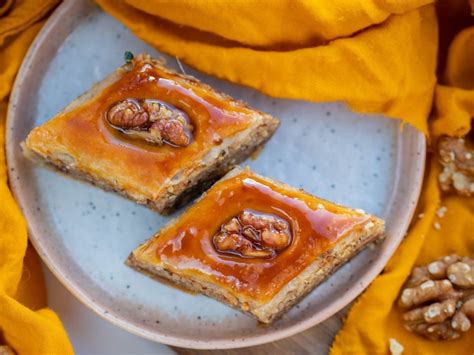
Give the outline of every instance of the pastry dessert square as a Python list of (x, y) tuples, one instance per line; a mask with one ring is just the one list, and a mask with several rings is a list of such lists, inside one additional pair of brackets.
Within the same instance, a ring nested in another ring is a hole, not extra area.
[(32, 130), (23, 145), (24, 151), (27, 156), (45, 161), (66, 172), (87, 180), (104, 188), (114, 190), (141, 204), (145, 204), (162, 213), (167, 213), (197, 192), (201, 192), (269, 139), (280, 122), (271, 116), (248, 107), (243, 103), (218, 92), (194, 78), (177, 73), (165, 67), (163, 61), (156, 60), (147, 55), (138, 55), (74, 101), (50, 121)]
[(169, 223), (151, 239), (132, 252), (127, 261), (128, 265), (151, 276), (163, 277), (191, 290), (203, 293), (251, 315), (261, 322), (270, 323), (323, 281), (339, 266), (348, 260), (367, 244), (383, 237), (384, 227), (383, 221), (360, 210), (349, 209), (313, 196), (301, 190), (256, 174), (247, 169), (235, 168), (215, 184), (183, 214)]

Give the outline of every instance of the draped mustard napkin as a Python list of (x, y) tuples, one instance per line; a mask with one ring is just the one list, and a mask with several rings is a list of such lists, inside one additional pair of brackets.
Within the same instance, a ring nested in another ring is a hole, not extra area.
[[(467, 8), (467, 2), (459, 0), (444, 1), (444, 10), (437, 14), (432, 0), (238, 0), (234, 1), (154, 0), (96, 0), (101, 7), (122, 22), (138, 36), (158, 49), (175, 56), (197, 69), (228, 80), (255, 88), (271, 96), (309, 100), (317, 102), (344, 101), (354, 110), (371, 113), (381, 113), (411, 124), (429, 136), (432, 142), (441, 134), (462, 135), (469, 131), (474, 108), (473, 30), (466, 29), (455, 38), (446, 57), (447, 47), (442, 42), (438, 52), (438, 25), (454, 24), (451, 32), (461, 29), (456, 17)], [(473, 199), (441, 196), (436, 180), (439, 167), (435, 157), (428, 158), (426, 177), (417, 213), (424, 212), (424, 217), (413, 221), (409, 234), (385, 269), (354, 306), (332, 349), (332, 353), (387, 353), (389, 338), (395, 338), (411, 352), (431, 353), (436, 351), (454, 353), (473, 348), (473, 337), (468, 335), (454, 342), (430, 342), (414, 336), (401, 327), (399, 311), (393, 305), (401, 286), (415, 263), (423, 263), (452, 251), (473, 255), (474, 206)], [(0, 328), (7, 343), (20, 353), (66, 353), (72, 351), (66, 336), (55, 315), (44, 307), (45, 293), (35, 254), (28, 251), (24, 257), (27, 244), (25, 223), (7, 188), (4, 155), (2, 150), (0, 154), (0, 200), (7, 202), (0, 204)], [(41, 25), (37, 22), (57, 2), (36, 0), (0, 0), (0, 97), (0, 133), (2, 149), (6, 100), (15, 74), (29, 44)], [(439, 223), (443, 227), (439, 231), (432, 229), (436, 210), (441, 204), (448, 208), (446, 215)], [(446, 63), (437, 85), (436, 66), (438, 57)], [(435, 96), (434, 119), (428, 123), (433, 101)]]
[[(415, 216), (421, 213), (422, 218), (415, 217), (407, 237), (385, 268), (384, 273), (377, 278), (352, 308), (342, 330), (335, 339), (331, 354), (366, 353), (387, 353), (389, 338), (394, 338), (405, 347), (406, 354), (472, 354), (474, 347), (473, 329), (459, 339), (452, 341), (431, 341), (412, 334), (403, 328), (401, 316), (402, 312), (394, 303), (406, 278), (414, 265), (427, 264), (440, 256), (453, 253), (474, 256), (474, 198), (465, 198), (452, 195), (442, 196), (437, 180), (440, 169), (436, 155), (433, 155), (427, 165), (423, 190)], [(433, 116), (430, 122), (431, 139), (433, 143), (440, 135), (461, 136), (465, 135), (471, 130), (471, 121), (474, 115), (474, 22), (472, 17), (465, 22), (472, 25), (455, 34), (454, 39), (440, 45), (440, 51), (445, 51), (445, 63), (440, 63), (442, 68), (439, 77), (439, 83), (436, 87)], [(450, 36), (453, 31), (471, 11), (466, 2), (457, 0), (441, 7), (438, 12), (441, 26), (441, 40), (446, 35)], [(435, 213), (440, 206), (447, 207), (447, 213), (441, 218)], [(434, 226), (435, 222), (442, 227), (438, 231)]]
[[(128, 0), (118, 3), (112, 0), (97, 0), (100, 6), (121, 21), (138, 36), (158, 49), (175, 56), (198, 69), (225, 79), (256, 88), (272, 96), (311, 100), (316, 102), (344, 100), (355, 110), (365, 112), (378, 112), (407, 122), (429, 135), (428, 119), (435, 94), (435, 114), (430, 142), (442, 134), (463, 135), (469, 131), (474, 105), (474, 39), (471, 29), (457, 35), (450, 49), (445, 72), (437, 86), (436, 69), (438, 54), (438, 21), (434, 5), (427, 1), (343, 1), (274, 1), (270, 3), (253, 0), (234, 2), (221, 1), (205, 2), (183, 0), (171, 3), (158, 1)], [(417, 212), (425, 216), (421, 219), (415, 218), (406, 239), (385, 269), (354, 306), (332, 348), (334, 354), (388, 353), (389, 338), (399, 339), (409, 353), (420, 352), (462, 353), (466, 349), (474, 349), (474, 337), (467, 335), (454, 342), (432, 342), (411, 334), (402, 327), (400, 313), (394, 304), (402, 285), (415, 264), (425, 263), (447, 253), (473, 255), (474, 201), (454, 196), (441, 197), (437, 181), (439, 166), (435, 157), (428, 157), (425, 182)], [(445, 18), (443, 22), (456, 21), (456, 12), (468, 3), (457, 0), (438, 8), (438, 15)], [(436, 217), (436, 211), (442, 205), (448, 208), (443, 221)], [(438, 231), (432, 227), (436, 221), (443, 227)]]
[(16, 73), (29, 46), (42, 24), (41, 20), (58, 2), (54, 0), (21, 0), (0, 2), (0, 195), (0, 345), (4, 339), (18, 354), (42, 354), (51, 353), (62, 354), (73, 353), (67, 336), (56, 314), (46, 307), (46, 292), (38, 258), (33, 249), (28, 245), (26, 224), (8, 188), (4, 147), (5, 120), (8, 96)]
[(171, 54), (202, 71), (231, 81), (252, 87), (272, 96), (324, 102), (345, 100), (354, 110), (365, 112), (381, 112), (390, 117), (402, 118), (427, 134), (427, 117), (431, 107), (434, 86), (437, 43), (437, 23), (433, 5), (422, 6), (433, 2), (429, 0), (287, 0), (199, 1), (187, 0), (171, 1), (149, 0), (96, 0), (99, 5), (122, 22), (138, 36), (158, 49)]

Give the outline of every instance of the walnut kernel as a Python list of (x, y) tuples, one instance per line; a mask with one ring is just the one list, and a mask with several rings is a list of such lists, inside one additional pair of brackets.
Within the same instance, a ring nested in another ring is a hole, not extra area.
[(439, 161), (444, 168), (438, 177), (441, 189), (446, 192), (453, 191), (462, 196), (474, 196), (474, 143), (470, 137), (460, 138), (448, 137), (441, 137), (438, 143)]
[(399, 306), (408, 310), (403, 315), (404, 324), (406, 329), (432, 340), (448, 340), (458, 338), (471, 327), (471, 321), (474, 317), (474, 260), (470, 258), (456, 255), (449, 255), (438, 259), (425, 266), (419, 266), (414, 268), (410, 277), (405, 284), (398, 301)]
[(115, 103), (108, 111), (106, 117), (109, 124), (116, 129), (132, 138), (139, 139), (158, 145), (166, 144), (177, 147), (183, 147), (187, 146), (191, 143), (193, 127), (185, 113), (173, 106), (158, 100), (144, 99), (146, 100), (127, 99)]
[(288, 222), (281, 218), (271, 214), (260, 213), (252, 210), (245, 210), (237, 216), (232, 218), (226, 223), (222, 224), (218, 232), (213, 236), (213, 243), (217, 251), (224, 254), (236, 255), (241, 257), (264, 258), (270, 258), (289, 246), (291, 242), (291, 234)]

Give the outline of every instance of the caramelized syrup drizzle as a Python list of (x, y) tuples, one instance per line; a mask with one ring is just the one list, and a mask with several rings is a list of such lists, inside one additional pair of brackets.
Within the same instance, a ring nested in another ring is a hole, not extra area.
[(272, 258), (276, 256), (290, 245), (292, 240), (292, 234), (287, 221), (277, 216), (253, 210), (246, 209), (238, 215), (222, 224), (219, 231), (213, 237), (213, 245), (218, 253), (238, 256), (244, 258)]
[[(201, 160), (209, 149), (220, 144), (225, 138), (233, 135), (248, 127), (252, 120), (250, 111), (189, 80), (182, 79), (175, 74), (163, 70), (146, 62), (137, 62), (131, 71), (122, 73), (120, 78), (106, 89), (95, 99), (75, 109), (69, 111), (49, 123), (54, 126), (54, 132), (61, 132), (56, 139), (66, 146), (79, 157), (77, 164), (92, 169), (98, 168), (97, 174), (104, 175), (103, 170), (120, 179), (126, 189), (129, 185), (147, 195), (160, 193), (163, 183), (184, 168), (192, 168), (199, 165)], [(129, 137), (110, 126), (106, 120), (107, 111), (115, 103), (128, 98), (156, 100), (164, 102), (186, 113), (193, 127), (193, 140), (190, 145), (177, 149), (167, 144), (159, 146)]]
[[(245, 171), (234, 177), (219, 183), (209, 190), (205, 198), (189, 209), (176, 224), (161, 231), (153, 241), (145, 247), (144, 253), (152, 261), (158, 259), (172, 269), (178, 270), (182, 273), (206, 279), (211, 279), (221, 285), (246, 294), (252, 297), (264, 300), (270, 298), (288, 282), (300, 273), (318, 257), (345, 237), (350, 231), (366, 222), (369, 217), (325, 202), (326, 208), (318, 209), (322, 201), (306, 194), (287, 190), (255, 176), (251, 172)], [(292, 237), (291, 244), (272, 258), (243, 258), (238, 255), (222, 254), (215, 249), (212, 240), (213, 236), (218, 232), (222, 224), (238, 214), (245, 208), (277, 216), (287, 221), (291, 225)]]

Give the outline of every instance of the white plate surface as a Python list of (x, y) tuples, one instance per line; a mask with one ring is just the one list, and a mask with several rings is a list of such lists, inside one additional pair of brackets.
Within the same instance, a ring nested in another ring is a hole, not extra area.
[[(381, 270), (403, 237), (415, 206), (422, 180), (425, 145), (424, 137), (408, 125), (400, 132), (399, 121), (350, 112), (343, 104), (319, 104), (297, 101), (273, 99), (253, 90), (210, 77), (186, 67), (186, 71), (224, 92), (248, 102), (251, 106), (279, 117), (283, 123), (256, 160), (246, 162), (257, 172), (302, 188), (309, 192), (341, 204), (362, 208), (385, 219), (387, 223), (387, 239), (374, 250), (367, 249), (342, 268), (272, 326), (262, 327), (248, 317), (218, 302), (200, 295), (194, 296), (157, 282), (125, 266), (124, 261), (131, 250), (151, 236), (169, 219), (116, 195), (41, 167), (34, 166), (23, 158), (19, 144), (32, 128), (45, 122), (81, 93), (122, 64), (124, 51), (159, 53), (135, 37), (122, 25), (87, 1), (66, 1), (54, 14), (33, 45), (18, 76), (8, 117), (7, 148), (10, 178), (14, 192), (29, 223), (30, 236), (43, 260), (72, 293), (103, 317), (136, 334), (168, 344), (198, 348), (226, 348), (255, 345), (289, 336), (318, 323), (335, 313), (356, 297)], [(166, 57), (169, 66), (179, 68), (174, 58)]]

